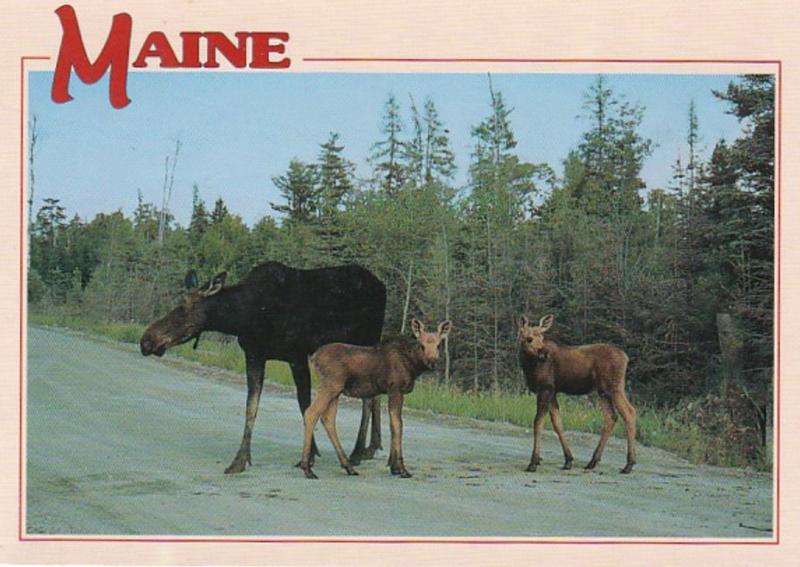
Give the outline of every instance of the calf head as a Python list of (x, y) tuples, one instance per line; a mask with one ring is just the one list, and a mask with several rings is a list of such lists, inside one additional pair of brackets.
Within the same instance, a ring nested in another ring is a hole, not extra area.
[(430, 369), (434, 368), (439, 358), (439, 346), (452, 329), (452, 323), (448, 320), (440, 323), (436, 332), (426, 332), (423, 323), (412, 317), (411, 324), (412, 331), (418, 342), (424, 364)]
[(142, 354), (146, 356), (151, 354), (162, 356), (168, 348), (181, 344), (198, 337), (206, 327), (207, 317), (207, 309), (206, 300), (220, 291), (223, 287), (226, 276), (226, 271), (218, 274), (202, 287), (198, 287), (197, 275), (194, 270), (190, 270), (187, 274), (184, 281), (187, 291), (178, 306), (171, 310), (167, 315), (148, 326), (140, 340), (140, 347)]
[(544, 342), (544, 334), (552, 325), (555, 316), (551, 314), (541, 318), (538, 325), (532, 325), (526, 316), (522, 315), (519, 321), (519, 333), (520, 347), (526, 355), (537, 359), (543, 361), (547, 359), (548, 355)]

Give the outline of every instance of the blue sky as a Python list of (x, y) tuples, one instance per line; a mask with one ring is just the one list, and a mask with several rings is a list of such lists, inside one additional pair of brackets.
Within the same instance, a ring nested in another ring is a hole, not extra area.
[[(340, 133), (347, 157), (357, 164), (358, 175), (368, 175), (366, 160), (371, 144), (379, 138), (383, 108), (389, 92), (395, 93), (408, 117), (409, 93), (421, 108), (426, 96), (432, 97), (449, 132), (457, 160), (456, 184), (465, 184), (472, 143), (469, 130), (488, 114), (489, 98), (487, 74), (397, 74), (177, 72), (129, 73), (128, 95), (133, 102), (119, 111), (109, 105), (107, 78), (89, 87), (73, 76), (69, 87), (74, 101), (57, 105), (50, 100), (52, 72), (33, 72), (30, 76), (29, 111), (37, 116), (40, 134), (35, 161), (37, 211), (44, 197), (60, 198), (70, 217), (77, 212), (84, 220), (120, 208), (128, 214), (135, 208), (138, 189), (146, 200), (160, 204), (165, 157), (173, 151), (178, 138), (182, 143), (170, 208), (182, 225), (189, 221), (193, 183), (198, 183), (201, 197), (211, 204), (219, 196), (250, 225), (271, 211), (268, 202), (280, 200), (271, 178), (284, 172), (292, 158), (313, 162), (331, 130)], [(725, 89), (733, 75), (677, 75), (607, 74), (608, 84), (619, 95), (646, 107), (641, 133), (658, 144), (642, 171), (649, 188), (667, 185), (677, 153), (684, 155), (689, 100), (695, 100), (700, 127), (701, 147), (707, 155), (718, 139), (734, 140), (740, 133), (740, 123), (726, 112), (726, 105), (711, 95), (711, 89)], [(524, 160), (549, 163), (559, 175), (563, 172), (562, 161), (589, 125), (583, 114), (583, 94), (597, 76), (590, 74), (492, 74), (492, 83), (514, 110), (511, 119), (518, 142), (517, 151)]]

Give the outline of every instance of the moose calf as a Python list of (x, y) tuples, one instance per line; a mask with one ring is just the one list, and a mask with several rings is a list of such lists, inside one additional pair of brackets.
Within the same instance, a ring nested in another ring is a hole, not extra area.
[(302, 456), (300, 465), (307, 478), (318, 478), (311, 470), (312, 444), (313, 430), (320, 417), (338, 456), (341, 465), (350, 476), (357, 474), (342, 448), (336, 430), (335, 422), (339, 397), (342, 393), (348, 396), (362, 399), (375, 397), (380, 394), (388, 394), (391, 432), (391, 445), (389, 463), (392, 474), (407, 478), (411, 477), (403, 462), (402, 447), (402, 419), (401, 414), (404, 394), (410, 393), (414, 387), (415, 379), (426, 370), (433, 369), (439, 357), (439, 346), (452, 327), (450, 321), (440, 323), (436, 332), (428, 333), (421, 322), (412, 318), (411, 327), (416, 340), (406, 337), (396, 337), (384, 340), (378, 346), (370, 347), (339, 343), (328, 344), (318, 349), (310, 359), (317, 370), (319, 381), (316, 397), (304, 414), (305, 429)]
[(573, 457), (565, 439), (556, 395), (561, 392), (571, 395), (584, 395), (596, 390), (599, 394), (604, 421), (599, 442), (590, 461), (585, 468), (593, 469), (600, 460), (608, 438), (617, 420), (617, 411), (621, 414), (625, 423), (627, 438), (627, 462), (621, 473), (630, 473), (635, 462), (636, 413), (625, 394), (625, 373), (629, 358), (620, 348), (607, 344), (596, 344), (577, 346), (566, 346), (545, 338), (544, 334), (552, 325), (555, 316), (549, 315), (541, 318), (537, 326), (531, 325), (527, 317), (521, 316), (519, 325), (520, 361), (528, 387), (537, 396), (537, 410), (534, 422), (534, 443), (532, 455), (527, 471), (534, 472), (540, 462), (540, 439), (545, 417), (548, 412), (554, 429), (562, 446), (565, 460), (563, 469), (571, 469)]

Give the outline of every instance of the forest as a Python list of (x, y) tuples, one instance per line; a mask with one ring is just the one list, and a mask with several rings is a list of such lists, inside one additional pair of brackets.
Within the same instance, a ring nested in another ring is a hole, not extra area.
[(640, 134), (646, 109), (616, 94), (602, 74), (585, 93), (581, 112), (586, 128), (578, 144), (563, 159), (561, 170), (526, 160), (514, 150), (524, 130), (513, 126), (513, 110), (488, 80), (486, 114), (475, 118), (467, 184), (455, 184), (455, 153), (434, 101), (387, 96), (379, 136), (367, 157), (372, 175), (361, 179), (337, 132), (320, 141), (316, 162), (293, 160), (271, 182), (281, 191), (279, 203), (253, 195), (253, 206), (265, 210), (262, 218), (251, 227), (219, 197), (213, 204), (204, 202), (196, 184), (189, 226), (177, 224), (168, 208), (182, 142), (164, 160), (162, 203), (147, 203), (141, 196), (131, 216), (118, 209), (84, 220), (47, 195), (34, 199), (37, 128), (35, 117), (29, 129), (29, 243), (28, 300), (31, 313), (64, 313), (98, 321), (145, 324), (172, 308), (182, 293), (183, 276), (190, 267), (206, 278), (225, 270), (234, 283), (261, 261), (276, 260), (301, 268), (357, 263), (373, 271), (387, 286), (386, 332), (407, 332), (411, 316), (430, 322), (450, 319), (454, 323), (436, 380), (442, 388), (478, 395), (520, 394), (525, 390), (517, 358), (517, 318), (556, 315), (552, 333), (567, 344), (610, 342), (624, 349), (631, 359), (627, 381), (632, 403), (658, 408), (679, 408), (708, 435), (731, 447), (746, 464), (766, 463), (772, 421), (774, 328), (775, 76), (746, 75), (735, 78), (716, 98), (743, 126), (738, 140), (714, 142), (707, 158), (700, 154), (698, 117), (693, 102), (686, 101), (685, 148), (676, 158), (668, 187), (648, 187), (640, 174), (656, 142)]

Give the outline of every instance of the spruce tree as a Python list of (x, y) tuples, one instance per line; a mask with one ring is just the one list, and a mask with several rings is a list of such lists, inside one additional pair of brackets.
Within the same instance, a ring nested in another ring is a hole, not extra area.
[(286, 214), (290, 222), (305, 222), (317, 213), (319, 206), (317, 178), (317, 168), (313, 165), (306, 164), (297, 159), (293, 159), (290, 163), (286, 174), (279, 176), (273, 177), (273, 182), (280, 192), (285, 201), (285, 204), (270, 203), (272, 210)]
[(391, 195), (397, 192), (405, 180), (404, 153), (406, 149), (401, 137), (403, 130), (403, 125), (400, 113), (400, 108), (394, 95), (390, 94), (385, 106), (385, 110), (381, 130), (384, 137), (372, 146), (370, 158), (378, 187)]

